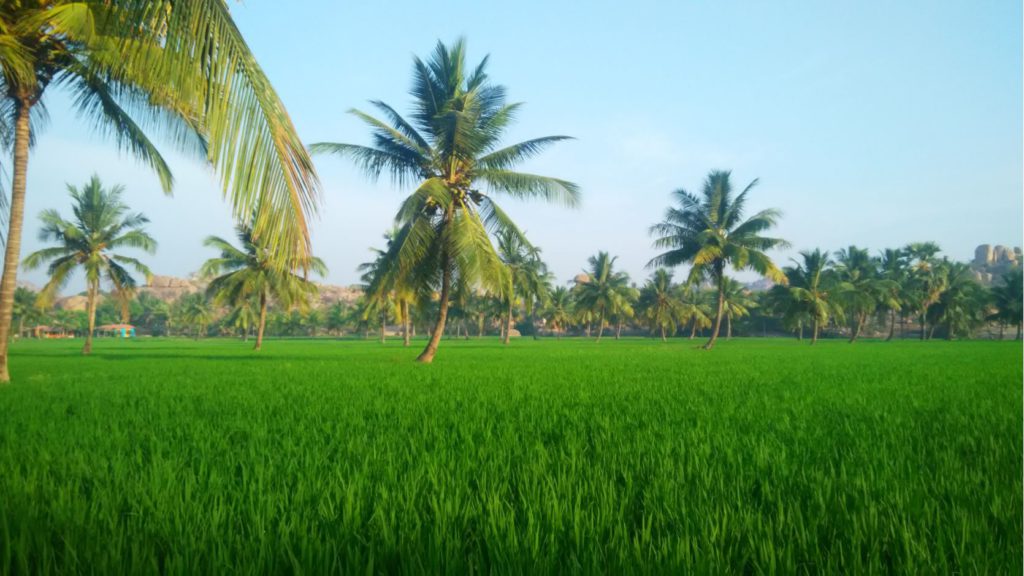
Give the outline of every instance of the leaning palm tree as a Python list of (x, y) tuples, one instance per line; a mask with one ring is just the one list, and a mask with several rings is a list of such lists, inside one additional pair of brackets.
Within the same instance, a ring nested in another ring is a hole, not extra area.
[(317, 205), (319, 184), (315, 170), (282, 104), (233, 22), (225, 0), (96, 0), (22, 0), (0, 4), (0, 126), (13, 152), (10, 211), (0, 292), (0, 383), (9, 381), (7, 350), (22, 235), (30, 144), (37, 140), (39, 124), (51, 86), (69, 90), (73, 106), (103, 134), (156, 171), (166, 192), (174, 182), (167, 164), (146, 132), (162, 132), (175, 147), (206, 160), (216, 169), (237, 218), (257, 213), (256, 229), (277, 252), (309, 255), (309, 238), (305, 219)]
[(26, 269), (34, 269), (48, 263), (49, 280), (40, 293), (41, 302), (48, 306), (69, 280), (73, 271), (81, 266), (86, 276), (88, 328), (82, 354), (90, 354), (101, 281), (106, 279), (115, 295), (133, 291), (137, 283), (126, 267), (132, 268), (148, 280), (152, 275), (148, 267), (135, 258), (113, 253), (118, 248), (138, 248), (151, 254), (155, 252), (157, 242), (143, 229), (148, 220), (142, 213), (129, 214), (127, 205), (121, 201), (123, 186), (104, 188), (96, 175), (81, 189), (67, 185), (73, 204), (74, 220), (66, 220), (55, 210), (47, 210), (40, 214), (42, 225), (39, 236), (43, 242), (55, 241), (59, 246), (42, 249), (29, 255), (24, 262)]
[(612, 257), (606, 252), (601, 252), (589, 258), (590, 267), (587, 273), (587, 281), (580, 283), (575, 287), (577, 304), (577, 308), (589, 311), (592, 319), (596, 319), (598, 331), (596, 341), (600, 343), (607, 319), (630, 306), (631, 289), (629, 285), (629, 276), (623, 272), (616, 272), (613, 266), (618, 257)]
[(520, 198), (540, 198), (573, 206), (578, 203), (578, 187), (564, 180), (514, 171), (513, 167), (567, 136), (548, 136), (500, 148), (500, 139), (521, 105), (506, 103), (504, 87), (490, 83), (485, 72), (487, 59), (471, 70), (465, 63), (465, 43), (459, 39), (451, 48), (439, 42), (429, 62), (414, 59), (413, 113), (409, 121), (383, 102), (372, 102), (385, 118), (381, 120), (355, 109), (351, 112), (372, 127), (374, 147), (329, 143), (314, 144), (310, 150), (319, 153), (333, 153), (352, 159), (373, 179), (386, 171), (399, 186), (418, 181), (418, 188), (404, 201), (395, 218), (400, 230), (393, 251), (393, 259), (403, 276), (417, 278), (417, 284), (439, 288), (438, 316), (431, 336), (418, 361), (428, 363), (433, 360), (445, 327), (454, 282), (483, 285), (497, 291), (503, 284), (504, 268), (487, 233), (492, 232), (521, 233), (488, 192), (501, 193)]
[(710, 281), (718, 290), (718, 304), (711, 336), (704, 349), (711, 349), (717, 340), (725, 310), (724, 292), (727, 266), (737, 270), (751, 269), (777, 283), (786, 283), (786, 277), (764, 251), (789, 246), (784, 240), (760, 235), (777, 224), (781, 212), (774, 209), (762, 210), (744, 221), (743, 216), (748, 193), (758, 183), (756, 178), (734, 198), (729, 171), (712, 171), (706, 179), (700, 196), (679, 189), (673, 193), (680, 206), (667, 208), (664, 221), (651, 227), (650, 233), (657, 236), (654, 247), (667, 250), (647, 263), (649, 267), (663, 266), (672, 267), (687, 263), (691, 264), (688, 282)]
[(297, 271), (312, 271), (322, 276), (326, 274), (326, 267), (320, 259), (312, 256), (284, 255), (272, 249), (264, 238), (256, 235), (253, 221), (236, 226), (236, 232), (241, 248), (232, 245), (228, 240), (215, 236), (209, 236), (203, 244), (220, 251), (220, 256), (206, 261), (200, 271), (200, 276), (214, 277), (207, 287), (207, 292), (218, 305), (236, 306), (249, 299), (255, 299), (258, 303), (258, 317), (255, 350), (261, 350), (266, 326), (268, 306), (272, 298), (285, 307), (297, 306), (304, 307), (317, 292), (317, 286)]

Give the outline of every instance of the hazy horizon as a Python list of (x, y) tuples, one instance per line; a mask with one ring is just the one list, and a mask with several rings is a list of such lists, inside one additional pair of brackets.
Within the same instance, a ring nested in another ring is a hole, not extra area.
[[(402, 2), (387, 7), (387, 23), (404, 34), (381, 43), (382, 8), (377, 4), (339, 7), (324, 0), (302, 8), (323, 17), (300, 19), (291, 5), (272, 3), (231, 4), (235, 20), (283, 100), (304, 141), (370, 142), (367, 128), (345, 112), (379, 98), (406, 113), (412, 55), (427, 57), (436, 42), (466, 36), (473, 65), (489, 53), (491, 80), (508, 88), (510, 100), (526, 103), (505, 142), (563, 133), (578, 139), (558, 145), (524, 168), (577, 182), (582, 187), (582, 208), (575, 210), (503, 198), (502, 205), (538, 246), (560, 284), (579, 273), (598, 250), (611, 252), (639, 285), (650, 273), (643, 265), (656, 254), (646, 228), (660, 219), (676, 187), (696, 191), (710, 169), (731, 169), (737, 186), (759, 177), (749, 208), (779, 207), (785, 214), (774, 234), (791, 241), (793, 249), (773, 253), (781, 265), (800, 250), (858, 245), (876, 251), (924, 240), (936, 241), (951, 258), (969, 261), (977, 244), (1022, 245), (1021, 5), (971, 4), (744, 5), (664, 6), (655, 3), (601, 4), (584, 11), (572, 6), (524, 2), (498, 8), (446, 2), (442, 8)], [(90, 130), (70, 109), (66, 92), (55, 92), (47, 99), (50, 118), (30, 160), (23, 256), (39, 248), (37, 215), (47, 207), (71, 214), (65, 184), (82, 185), (94, 171), (106, 185), (125, 184), (128, 203), (151, 218), (150, 232), (161, 244), (156, 255), (143, 258), (158, 275), (187, 276), (215, 253), (201, 246), (206, 235), (233, 236), (233, 223), (213, 171), (162, 146), (178, 179), (173, 199), (161, 194), (157, 178)], [(319, 216), (311, 221), (314, 249), (331, 268), (326, 283), (348, 285), (358, 282), (357, 264), (369, 259), (408, 190), (369, 181), (348, 162), (334, 157), (316, 157), (325, 199)], [(19, 278), (42, 286), (46, 271), (20, 271)], [(80, 290), (79, 278), (64, 293)]]

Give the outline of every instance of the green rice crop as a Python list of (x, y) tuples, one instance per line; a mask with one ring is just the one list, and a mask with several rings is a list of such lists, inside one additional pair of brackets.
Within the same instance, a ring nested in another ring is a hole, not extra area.
[(823, 342), (813, 348), (790, 340), (732, 340), (707, 353), (690, 341), (515, 341), (507, 348), (491, 340), (446, 341), (434, 365), (415, 365), (416, 349), (358, 341), (270, 341), (259, 355), (238, 341), (100, 340), (93, 357), (80, 357), (75, 342), (16, 342), (12, 349), (15, 384), (0, 390), (0, 573), (454, 573), (566, 574), (621, 573), (1020, 573), (1022, 569), (1022, 349), (1018, 342)]

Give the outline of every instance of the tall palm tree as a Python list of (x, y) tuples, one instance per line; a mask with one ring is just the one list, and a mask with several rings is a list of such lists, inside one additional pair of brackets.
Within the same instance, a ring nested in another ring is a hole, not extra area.
[(329, 143), (314, 144), (310, 149), (319, 153), (332, 153), (351, 158), (374, 180), (386, 171), (399, 186), (419, 181), (418, 189), (404, 201), (395, 218), (400, 230), (394, 249), (394, 260), (403, 274), (440, 289), (438, 316), (429, 342), (417, 360), (428, 363), (433, 360), (445, 327), (454, 282), (481, 283), (492, 289), (500, 289), (505, 272), (487, 232), (520, 232), (487, 191), (523, 198), (539, 198), (575, 206), (578, 201), (578, 187), (569, 181), (514, 171), (513, 167), (567, 136), (548, 136), (500, 148), (500, 138), (521, 105), (506, 103), (504, 87), (490, 83), (486, 74), (487, 57), (473, 69), (466, 65), (464, 40), (459, 39), (450, 48), (439, 42), (429, 62), (415, 58), (412, 94), (415, 100), (410, 121), (383, 102), (372, 103), (385, 116), (382, 120), (357, 110), (351, 112), (372, 127), (374, 147)]
[(203, 245), (220, 251), (220, 255), (205, 262), (199, 273), (205, 277), (213, 277), (207, 288), (207, 292), (217, 304), (235, 306), (249, 299), (255, 299), (258, 303), (259, 312), (255, 350), (261, 350), (266, 323), (268, 306), (272, 298), (285, 307), (297, 306), (304, 307), (317, 292), (317, 286), (298, 271), (310, 271), (323, 276), (327, 271), (323, 262), (315, 256), (303, 256), (293, 252), (289, 255), (283, 255), (269, 246), (265, 237), (257, 236), (254, 231), (255, 222), (251, 220), (248, 224), (236, 225), (236, 234), (242, 248), (232, 245), (228, 240), (215, 236), (209, 236)]
[(310, 252), (306, 217), (317, 208), (319, 185), (315, 170), (282, 104), (234, 24), (225, 0), (117, 0), (95, 1), (63, 0), (20, 0), (0, 5), (0, 112), (13, 135), (10, 147), (13, 151), (10, 210), (2, 278), (0, 282), (0, 383), (9, 381), (7, 350), (22, 234), (30, 144), (37, 140), (40, 117), (52, 85), (70, 91), (75, 108), (103, 134), (114, 138), (120, 147), (155, 169), (166, 192), (174, 182), (166, 162), (146, 134), (152, 128), (167, 135), (174, 146), (208, 161), (221, 176), (224, 193), (229, 197), (237, 218), (257, 213), (256, 228), (275, 250), (305, 256)]
[(757, 178), (734, 197), (729, 171), (713, 171), (706, 177), (700, 197), (680, 188), (672, 194), (680, 205), (668, 208), (663, 221), (651, 227), (650, 233), (657, 236), (654, 247), (667, 250), (647, 263), (649, 267), (661, 266), (672, 267), (687, 263), (691, 265), (688, 282), (710, 281), (718, 290), (718, 304), (711, 336), (704, 349), (711, 349), (717, 340), (725, 310), (725, 273), (728, 266), (736, 270), (751, 269), (777, 283), (786, 283), (786, 277), (764, 251), (789, 246), (784, 240), (760, 235), (777, 224), (781, 212), (774, 209), (763, 210), (744, 220), (744, 211), (748, 193), (758, 183)]
[(1002, 275), (1000, 282), (991, 289), (995, 311), (992, 318), (1000, 323), (1000, 340), (1003, 336), (1002, 327), (1008, 324), (1016, 326), (1016, 339), (1020, 340), (1022, 336), (1022, 318), (1024, 318), (1024, 271), (1018, 267)]
[(589, 269), (587, 273), (587, 281), (579, 284), (575, 287), (578, 308), (588, 310), (597, 322), (598, 332), (596, 341), (600, 342), (603, 334), (606, 321), (609, 317), (625, 307), (629, 306), (628, 300), (630, 293), (629, 278), (627, 274), (615, 271), (613, 266), (618, 257), (612, 257), (606, 252), (601, 252), (589, 258)]
[(658, 332), (663, 342), (667, 341), (667, 334), (674, 334), (686, 316), (686, 311), (683, 303), (677, 296), (672, 283), (672, 274), (666, 269), (658, 268), (640, 291), (638, 302), (638, 307), (652, 334)]
[(74, 220), (67, 221), (55, 210), (46, 210), (39, 215), (42, 225), (39, 236), (43, 242), (56, 242), (58, 246), (42, 249), (27, 256), (23, 265), (28, 269), (35, 269), (47, 263), (50, 279), (39, 294), (43, 302), (49, 304), (70, 278), (72, 272), (80, 266), (84, 271), (86, 279), (88, 326), (83, 354), (91, 354), (97, 302), (100, 292), (101, 280), (107, 280), (115, 295), (133, 292), (137, 283), (126, 267), (133, 269), (148, 280), (152, 275), (148, 267), (134, 258), (112, 252), (122, 248), (137, 248), (151, 254), (155, 252), (157, 242), (143, 229), (148, 220), (142, 213), (129, 214), (127, 205), (120, 200), (124, 189), (121, 185), (105, 189), (96, 175), (80, 189), (68, 184), (68, 190), (73, 202)]

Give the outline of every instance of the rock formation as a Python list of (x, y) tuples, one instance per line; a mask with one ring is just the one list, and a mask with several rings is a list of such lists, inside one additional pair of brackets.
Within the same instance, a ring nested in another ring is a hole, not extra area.
[(1011, 248), (1006, 246), (982, 244), (975, 249), (975, 258), (970, 264), (974, 272), (976, 280), (985, 285), (990, 285), (1002, 275), (1011, 269), (1020, 266), (1022, 261), (1022, 254), (1020, 246)]

